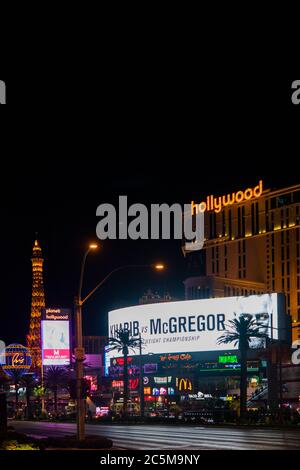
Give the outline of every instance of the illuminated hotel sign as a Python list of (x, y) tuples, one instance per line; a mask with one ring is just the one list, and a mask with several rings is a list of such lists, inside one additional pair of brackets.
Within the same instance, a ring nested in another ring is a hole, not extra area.
[(254, 199), (260, 198), (263, 192), (263, 181), (261, 180), (255, 188), (249, 188), (244, 191), (239, 191), (235, 193), (230, 194), (218, 197), (211, 195), (207, 197), (206, 201), (202, 201), (199, 205), (193, 201), (191, 203), (191, 214), (194, 215), (201, 213), (215, 211), (213, 212), (217, 213), (221, 212), (225, 207), (244, 202)]
[(69, 321), (70, 319), (70, 310), (68, 309), (64, 309), (56, 308), (58, 309), (50, 308), (47, 308), (43, 309), (43, 319), (46, 320), (53, 320), (55, 321), (60, 320), (64, 320)]

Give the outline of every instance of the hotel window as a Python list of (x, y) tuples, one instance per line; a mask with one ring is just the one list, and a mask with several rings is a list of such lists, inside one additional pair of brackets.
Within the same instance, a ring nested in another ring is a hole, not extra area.
[(297, 303), (299, 307), (300, 305), (300, 292), (298, 292), (297, 295)]
[(251, 205), (251, 227), (252, 235), (256, 234), (255, 233), (255, 207), (253, 202)]
[(272, 212), (271, 215), (271, 231), (275, 230), (274, 229), (274, 212)]
[(216, 238), (216, 213), (211, 213), (210, 216), (210, 238), (212, 239)]
[(225, 216), (225, 212), (223, 209), (222, 214), (222, 237), (225, 237), (226, 231), (226, 225)]
[[(296, 225), (299, 225), (300, 220), (299, 213), (299, 206), (297, 206), (296, 209)], [(297, 233), (299, 236), (299, 230), (298, 228)], [(300, 240), (298, 239), (297, 239), (298, 241)]]
[(287, 265), (287, 276), (291, 275), (290, 274), (290, 263), (288, 260)]
[(265, 218), (266, 222), (266, 230), (268, 233), (269, 229), (269, 209), (268, 200), (266, 200), (265, 203), (265, 208), (266, 220)]
[(283, 277), (282, 282), (282, 291), (285, 291), (285, 281)]
[(216, 249), (216, 272), (218, 275), (219, 271), (219, 246), (217, 246)]
[(230, 240), (232, 237), (232, 210), (230, 209), (228, 213), (228, 229), (229, 235), (228, 233)]
[(238, 207), (238, 238), (241, 238), (242, 236), (242, 230), (241, 226), (242, 228), (241, 212), (241, 207)]
[(284, 211), (282, 210), (280, 211), (281, 225), (281, 229), (283, 229), (284, 225)]
[(290, 290), (290, 279), (288, 276), (287, 281), (287, 290)]
[(290, 216), (289, 209), (286, 209), (286, 224), (287, 228), (289, 226)]
[(255, 206), (256, 220), (256, 229), (255, 233), (258, 234), (259, 232), (259, 206), (258, 201), (256, 204), (255, 202)]

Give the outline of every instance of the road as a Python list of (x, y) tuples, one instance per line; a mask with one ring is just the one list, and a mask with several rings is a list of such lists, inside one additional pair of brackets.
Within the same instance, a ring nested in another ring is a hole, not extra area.
[[(124, 449), (159, 450), (178, 450), (182, 449), (189, 450), (199, 450), (203, 449), (212, 450), (271, 450), (300, 449), (300, 430), (252, 429), (245, 429), (222, 427), (183, 426), (141, 425), (86, 425), (86, 433), (90, 435), (101, 435), (112, 439), (115, 447)], [(12, 421), (11, 423), (17, 431), (23, 432), (37, 437), (70, 435), (75, 433), (75, 424), (67, 423), (55, 423)]]

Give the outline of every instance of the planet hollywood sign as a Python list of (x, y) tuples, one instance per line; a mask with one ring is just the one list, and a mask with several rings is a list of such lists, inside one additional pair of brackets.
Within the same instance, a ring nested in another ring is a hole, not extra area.
[(193, 200), (191, 203), (191, 214), (194, 215), (200, 213), (208, 212), (213, 211), (217, 213), (221, 212), (225, 207), (244, 202), (254, 199), (260, 198), (263, 192), (263, 182), (264, 181), (260, 180), (257, 186), (253, 188), (249, 188), (243, 191), (234, 192), (230, 194), (218, 197), (211, 195), (206, 198), (206, 201), (202, 201), (200, 204), (196, 204)]

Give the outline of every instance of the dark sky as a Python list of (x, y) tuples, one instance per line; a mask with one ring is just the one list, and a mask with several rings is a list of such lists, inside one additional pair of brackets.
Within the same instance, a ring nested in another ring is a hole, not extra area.
[[(31, 249), (37, 230), (45, 258), (45, 286), (47, 306), (71, 307), (78, 284), (80, 262), (87, 243), (95, 238), (96, 207), (103, 202), (115, 203), (119, 195), (128, 195), (130, 203), (187, 203), (211, 193), (219, 194), (257, 183), (263, 177), (266, 186), (273, 188), (300, 182), (294, 161), (299, 155), (299, 110), (290, 103), (290, 87), (292, 80), (276, 80), (248, 79), (246, 86), (229, 76), (220, 89), (217, 81), (206, 79), (185, 88), (162, 86), (150, 91), (142, 87), (125, 91), (111, 86), (100, 90), (93, 81), (86, 83), (85, 96), (89, 105), (78, 108), (72, 101), (72, 89), (60, 86), (55, 97), (61, 104), (51, 109), (45, 104), (44, 83), (28, 84), (32, 97), (31, 110), (25, 107), (13, 108), (18, 99), (22, 101), (22, 88), (14, 81), (7, 80), (11, 109), (6, 106), (6, 116), (1, 116), (1, 245), (2, 249), (0, 337), (8, 343), (14, 341), (24, 342), (29, 322), (31, 290)], [(149, 270), (125, 271), (116, 275), (89, 301), (84, 310), (84, 333), (89, 334), (105, 333), (105, 320), (108, 309), (136, 303), (146, 289), (168, 291), (176, 297), (182, 297), (185, 265), (178, 241), (106, 241), (101, 243), (101, 250), (88, 258), (84, 290), (89, 290), (114, 267), (125, 264), (145, 264), (162, 259), (169, 267), (164, 273), (153, 273)], [(46, 103), (54, 99), (51, 92)]]

